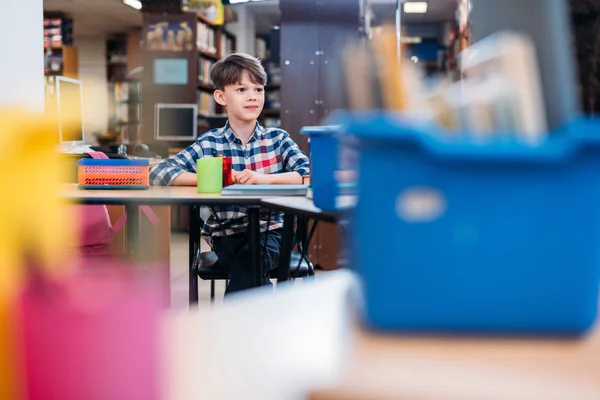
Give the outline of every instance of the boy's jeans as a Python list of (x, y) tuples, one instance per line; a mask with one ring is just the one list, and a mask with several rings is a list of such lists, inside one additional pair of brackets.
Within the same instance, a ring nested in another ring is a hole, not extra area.
[[(235, 292), (253, 287), (251, 251), (249, 241), (249, 234), (247, 232), (229, 236), (219, 237), (212, 237), (213, 246), (213, 250), (216, 254), (220, 264), (228, 274), (230, 281), (225, 293), (226, 295)], [(262, 270), (264, 274), (263, 278), (264, 284), (270, 284), (268, 272), (278, 267), (282, 234), (280, 229), (269, 231), (265, 246), (265, 240), (266, 232), (260, 234)]]

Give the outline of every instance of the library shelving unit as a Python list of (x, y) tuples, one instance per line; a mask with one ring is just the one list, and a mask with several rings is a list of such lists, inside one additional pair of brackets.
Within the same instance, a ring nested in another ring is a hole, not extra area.
[(44, 26), (43, 30), (44, 36), (44, 62), (45, 76), (49, 77), (54, 76), (63, 76), (73, 78), (78, 78), (78, 54), (76, 48), (73, 47), (73, 20), (60, 13), (45, 13), (43, 22)]
[(109, 131), (105, 136), (105, 140), (109, 140), (113, 143), (118, 142), (133, 144), (141, 141), (141, 82), (128, 76), (127, 55), (127, 35), (116, 35), (107, 40), (106, 56), (107, 60), (107, 76), (109, 96)]

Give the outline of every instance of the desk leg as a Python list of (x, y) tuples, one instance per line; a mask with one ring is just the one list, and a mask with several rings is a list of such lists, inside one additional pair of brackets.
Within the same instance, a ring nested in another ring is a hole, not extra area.
[(189, 207), (189, 300), (190, 304), (198, 304), (198, 273), (195, 264), (195, 257), (197, 252), (199, 253), (201, 244), (200, 241), (200, 229), (199, 225), (200, 211), (200, 207), (197, 205), (193, 205)]
[(251, 250), (252, 264), (254, 280), (254, 287), (262, 286), (264, 277), (263, 276), (261, 257), (260, 230), (260, 210), (257, 206), (248, 208), (249, 226), (249, 235)]
[(126, 228), (127, 236), (127, 247), (129, 256), (133, 259), (136, 260), (140, 259), (141, 255), (140, 230), (140, 215), (139, 206), (136, 204), (128, 204), (124, 207), (126, 208), (127, 218)]
[(295, 218), (293, 214), (284, 214), (283, 226), (283, 230), (280, 254), (277, 281), (282, 282), (289, 280), (289, 277), (291, 265), (291, 254), (293, 246), (294, 236), (294, 228)]

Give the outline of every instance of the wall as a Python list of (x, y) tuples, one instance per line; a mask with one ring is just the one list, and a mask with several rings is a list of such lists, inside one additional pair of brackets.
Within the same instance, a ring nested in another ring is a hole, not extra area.
[(77, 49), (79, 54), (79, 78), (82, 82), (83, 88), (83, 101), (84, 129), (85, 133), (84, 138), (85, 142), (89, 144), (95, 144), (96, 140), (93, 133), (105, 133), (108, 128), (108, 89), (106, 59), (106, 39), (104, 36), (90, 37), (81, 37), (75, 36), (74, 45)]
[(237, 51), (250, 54), (255, 56), (255, 38), (256, 32), (255, 17), (247, 5), (235, 6), (235, 10), (238, 16), (238, 22), (227, 24), (226, 29), (236, 36), (236, 49)]
[(0, 107), (11, 106), (22, 106), (34, 112), (44, 112), (44, 61), (43, 38), (43, 0), (22, 0), (16, 1), (0, 0), (0, 14), (3, 18), (0, 27), (0, 37), (4, 38), (2, 52), (5, 57), (0, 66)]

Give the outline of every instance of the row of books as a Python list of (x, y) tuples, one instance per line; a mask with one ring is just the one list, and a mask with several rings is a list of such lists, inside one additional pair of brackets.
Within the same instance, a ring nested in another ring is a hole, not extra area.
[(199, 22), (197, 24), (197, 49), (205, 51), (212, 53), (216, 53), (216, 38), (214, 29), (203, 23)]
[(267, 48), (267, 44), (265, 40), (260, 38), (256, 38), (255, 43), (255, 56), (259, 58), (260, 59), (265, 60), (269, 58), (268, 50)]
[(57, 17), (51, 18), (44, 18), (43, 23), (44, 28), (43, 31), (44, 48), (52, 47), (56, 48), (61, 47), (64, 45), (73, 45), (73, 23), (72, 19)]
[(216, 103), (212, 94), (206, 92), (198, 91), (197, 95), (198, 113), (202, 115), (212, 115), (216, 114)]
[(210, 84), (210, 72), (212, 68), (216, 61), (199, 56), (198, 73), (198, 81), (206, 84)]
[(484, 138), (503, 132), (516, 132), (519, 137), (527, 141), (537, 141), (546, 133), (547, 127), (537, 59), (533, 42), (526, 36), (513, 32), (498, 32), (474, 44), (461, 54), (461, 68), (463, 75), (459, 81), (452, 81), (446, 77), (426, 78), (419, 65), (403, 57), (398, 57), (396, 36), (393, 29), (386, 29), (374, 37), (371, 44), (355, 43), (345, 51), (342, 83), (348, 108), (356, 110), (381, 109), (397, 111), (416, 119), (433, 120), (450, 132), (464, 132)]
[(221, 38), (221, 56), (226, 56), (235, 51), (234, 40), (230, 37), (224, 34)]

